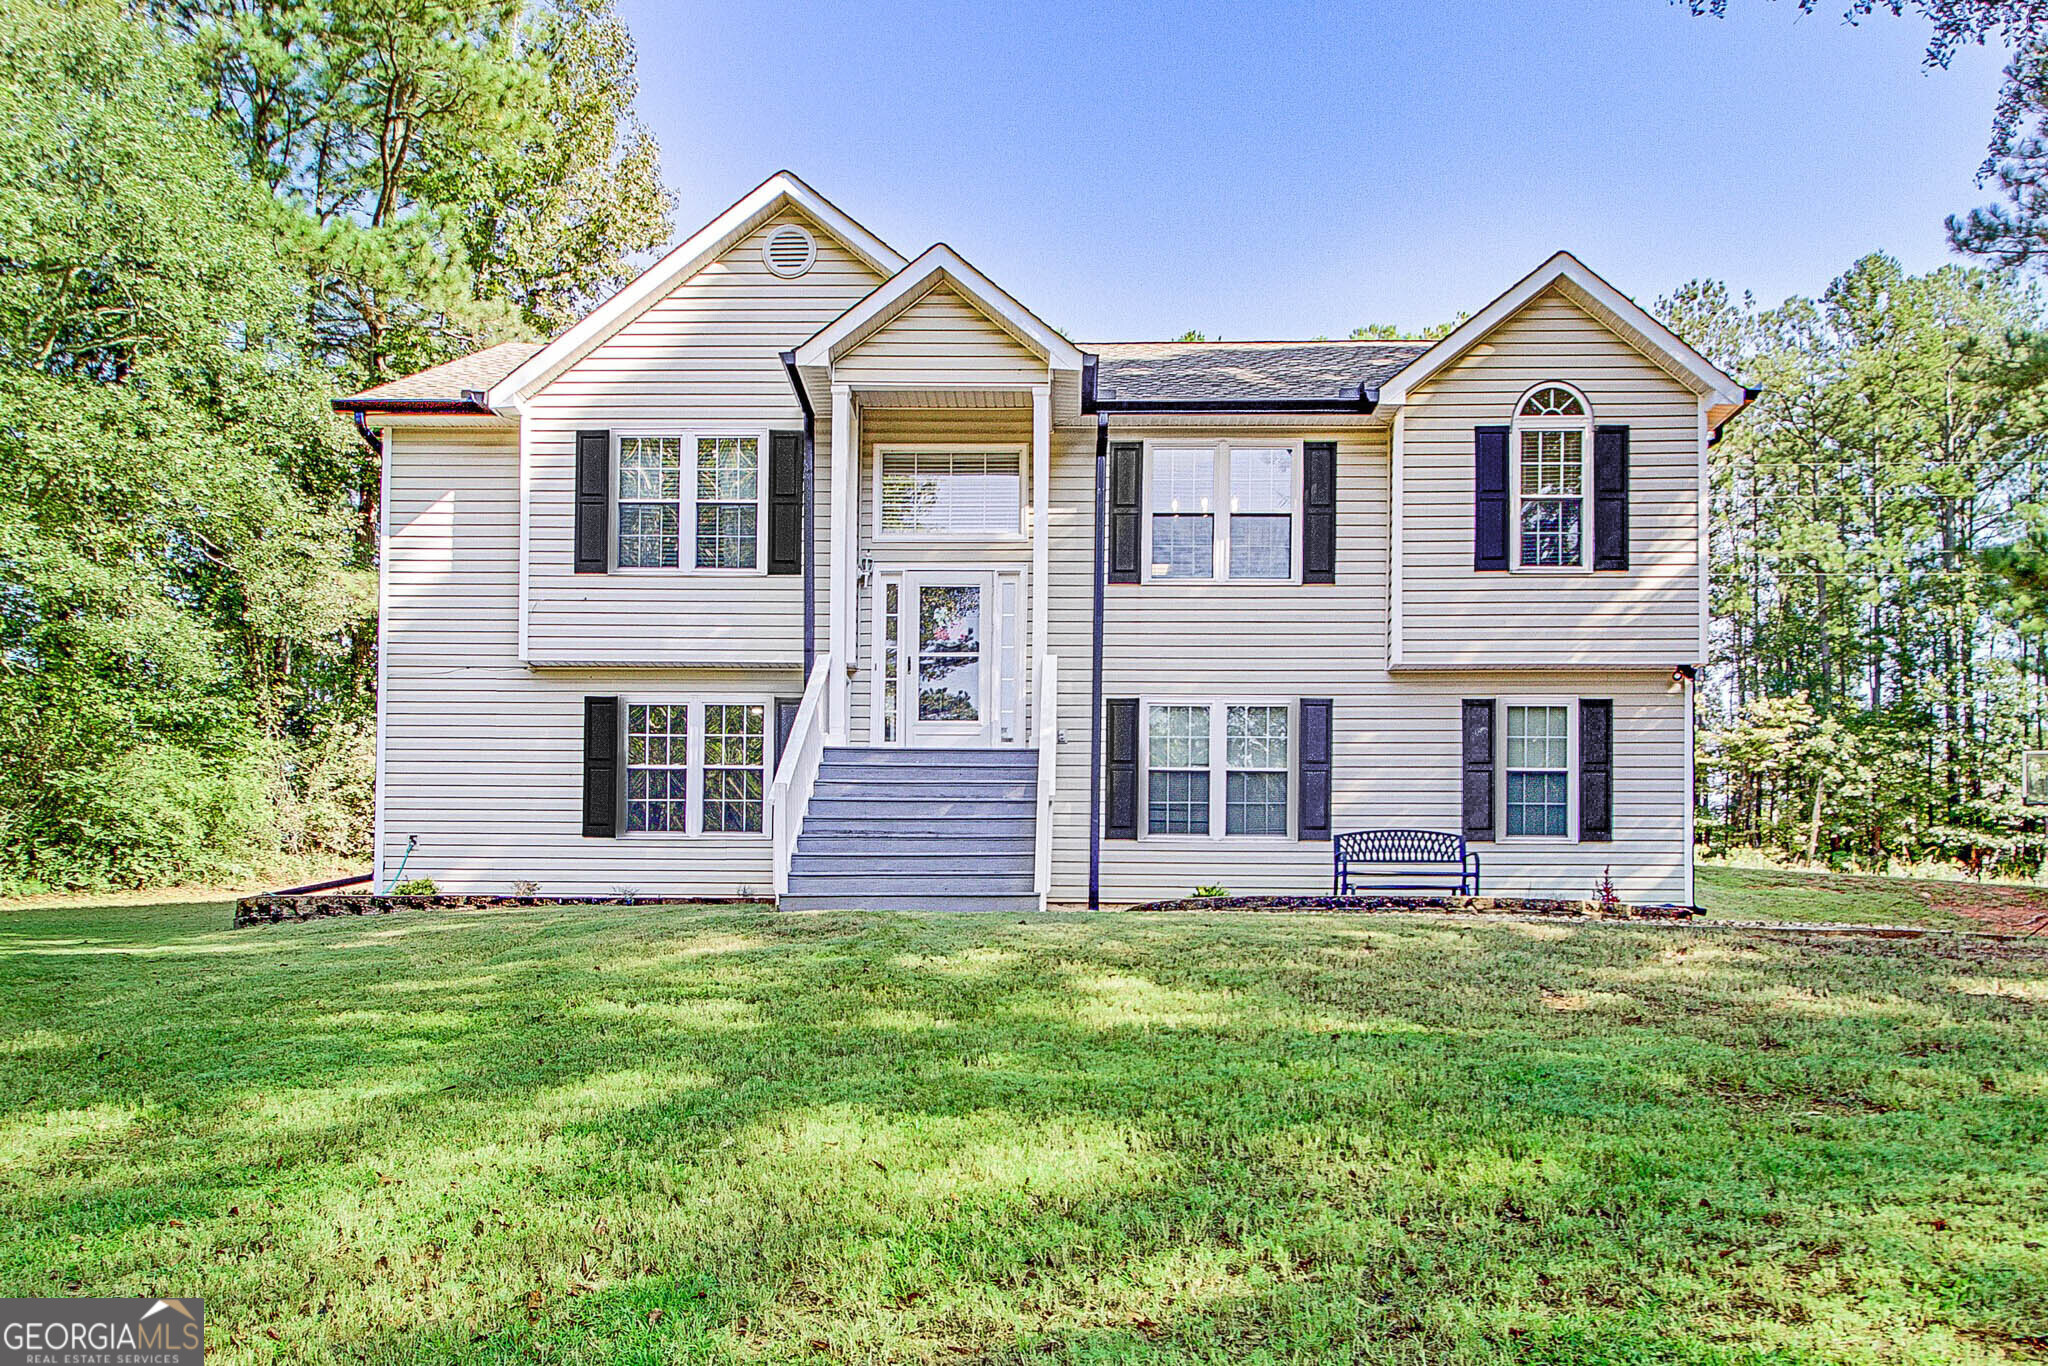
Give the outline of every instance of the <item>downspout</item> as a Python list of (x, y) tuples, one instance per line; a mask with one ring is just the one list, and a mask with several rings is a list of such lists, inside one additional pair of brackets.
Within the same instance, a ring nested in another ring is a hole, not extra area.
[(1092, 595), (1089, 839), (1089, 909), (1100, 909), (1101, 839), (1105, 628), (1107, 481), (1109, 415), (1098, 411), (1095, 462), (1094, 557)]
[(354, 424), (360, 438), (371, 452), (381, 458), (384, 452), (382, 437), (368, 425), (366, 413), (359, 410), (354, 413)]
[(790, 350), (779, 354), (803, 413), (803, 490), (804, 514), (802, 564), (803, 586), (803, 676), (807, 687), (814, 667), (816, 635), (815, 520), (815, 411), (795, 362), (796, 351)]

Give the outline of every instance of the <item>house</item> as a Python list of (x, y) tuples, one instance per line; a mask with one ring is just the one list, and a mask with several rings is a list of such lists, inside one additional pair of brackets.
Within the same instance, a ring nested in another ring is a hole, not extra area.
[(405, 865), (451, 892), (780, 896), (788, 907), (1124, 904), (1218, 884), (1237, 894), (1327, 891), (1333, 831), (1397, 825), (1463, 833), (1483, 858), (1487, 892), (1586, 898), (1604, 875), (1638, 904), (1691, 901), (1692, 677), (1706, 642), (1707, 445), (1749, 398), (1740, 385), (1566, 252), (1551, 257), (1441, 340), (1076, 344), (944, 244), (909, 260), (790, 173), (773, 176), (552, 342), (507, 343), (339, 401), (384, 453), (375, 859), (380, 886)]

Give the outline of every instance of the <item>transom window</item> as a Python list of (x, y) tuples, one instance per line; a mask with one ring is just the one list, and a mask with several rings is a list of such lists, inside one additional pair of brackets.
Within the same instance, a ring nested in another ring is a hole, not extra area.
[(1570, 740), (1571, 707), (1564, 705), (1510, 705), (1506, 707), (1504, 770), (1505, 776), (1505, 833), (1510, 837), (1565, 837), (1569, 834)]
[(1519, 541), (1517, 563), (1523, 568), (1567, 568), (1583, 566), (1585, 466), (1590, 439), (1590, 419), (1585, 402), (1573, 389), (1560, 385), (1541, 385), (1521, 403), (1515, 422), (1515, 475), (1517, 491)]
[(616, 462), (617, 567), (677, 569), (683, 565), (683, 528), (690, 528), (689, 566), (696, 569), (750, 571), (759, 566), (761, 517), (760, 437), (753, 435), (628, 435), (619, 437)]
[(885, 536), (1016, 536), (1022, 531), (1022, 455), (1016, 450), (884, 449), (879, 454), (879, 532)]
[[(1146, 723), (1146, 830), (1153, 835), (1284, 836), (1288, 830), (1291, 712), (1285, 704), (1162, 703), (1149, 706)], [(1225, 817), (1219, 832), (1214, 822), (1212, 794), (1221, 791)]]
[(1153, 579), (1289, 580), (1294, 574), (1295, 509), (1299, 479), (1297, 452), (1293, 447), (1232, 446), (1227, 443), (1197, 447), (1154, 446), (1150, 452), (1149, 576)]
[(763, 702), (629, 702), (624, 708), (626, 778), (625, 827), (628, 832), (705, 833), (761, 833), (764, 828), (767, 710)]

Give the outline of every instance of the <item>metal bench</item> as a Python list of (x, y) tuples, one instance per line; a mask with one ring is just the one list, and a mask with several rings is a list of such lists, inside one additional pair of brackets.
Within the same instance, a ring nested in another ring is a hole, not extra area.
[[(1378, 891), (1470, 895), (1479, 895), (1480, 857), (1467, 849), (1463, 835), (1419, 829), (1380, 829), (1339, 833), (1334, 840), (1334, 888), (1336, 895), (1352, 895), (1354, 879)], [(1387, 868), (1385, 873), (1353, 870), (1360, 868)], [(1406, 881), (1387, 881), (1391, 878), (1414, 879)]]

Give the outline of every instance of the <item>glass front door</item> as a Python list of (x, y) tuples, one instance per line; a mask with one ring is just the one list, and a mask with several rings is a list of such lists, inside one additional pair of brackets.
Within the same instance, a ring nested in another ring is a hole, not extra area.
[(911, 744), (976, 744), (985, 742), (988, 731), (989, 693), (989, 577), (985, 575), (908, 575), (909, 650), (904, 661), (908, 684), (905, 702), (907, 738)]

